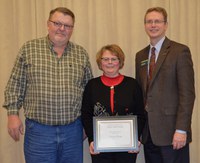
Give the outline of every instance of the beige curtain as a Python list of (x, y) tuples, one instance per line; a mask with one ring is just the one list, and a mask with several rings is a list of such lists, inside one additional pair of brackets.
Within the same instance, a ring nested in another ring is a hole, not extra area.
[[(101, 71), (98, 70), (95, 60), (95, 54), (103, 45), (108, 44), (115, 43), (121, 46), (126, 55), (125, 66), (121, 72), (122, 73), (134, 77), (135, 75), (134, 61), (136, 52), (148, 44), (148, 38), (144, 32), (143, 21), (144, 14), (147, 8), (154, 6), (161, 6), (167, 9), (169, 17), (169, 28), (167, 34), (168, 37), (174, 40), (188, 45), (191, 50), (194, 64), (196, 91), (196, 98), (192, 123), (193, 137), (193, 141), (190, 146), (191, 159), (191, 163), (200, 163), (200, 143), (199, 139), (200, 135), (199, 131), (200, 127), (200, 116), (198, 108), (199, 108), (200, 102), (198, 98), (200, 93), (199, 91), (200, 79), (199, 75), (200, 65), (200, 60), (198, 52), (200, 51), (200, 0), (167, 0), (163, 1), (159, 0), (61, 0), (57, 1), (43, 0), (1, 0), (0, 5), (0, 92), (0, 103), (2, 106), (4, 99), (4, 89), (10, 74), (18, 50), (25, 41), (43, 36), (47, 34), (46, 22), (48, 18), (49, 11), (54, 8), (60, 6), (64, 6), (69, 8), (76, 14), (76, 20), (74, 32), (71, 40), (85, 47), (89, 54), (94, 74), (96, 76), (100, 75)], [(23, 148), (23, 136), (19, 142), (14, 142), (9, 136), (7, 132), (7, 117), (5, 109), (1, 108), (0, 111), (0, 163), (24, 163)], [(87, 153), (88, 149), (85, 146), (85, 163), (90, 163), (89, 155)], [(142, 163), (144, 162), (143, 156), (141, 153), (137, 162)], [(23, 109), (20, 114), (23, 120)]]

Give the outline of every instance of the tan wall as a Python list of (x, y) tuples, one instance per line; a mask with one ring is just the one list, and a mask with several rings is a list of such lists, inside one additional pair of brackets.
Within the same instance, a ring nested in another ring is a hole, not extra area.
[[(168, 37), (174, 40), (188, 45), (191, 49), (194, 64), (196, 88), (196, 98), (192, 124), (193, 134), (193, 141), (191, 144), (191, 163), (196, 163), (200, 162), (200, 143), (199, 139), (200, 135), (199, 131), (200, 129), (200, 116), (198, 108), (199, 108), (200, 102), (198, 98), (199, 94), (200, 77), (199, 73), (200, 67), (200, 60), (198, 52), (200, 52), (200, 0), (167, 0), (163, 1), (159, 0), (61, 0), (57, 1), (43, 0), (1, 0), (0, 5), (0, 92), (0, 104), (2, 105), (4, 98), (3, 92), (16, 56), (19, 48), (27, 40), (43, 36), (47, 34), (46, 22), (48, 17), (49, 11), (54, 8), (60, 6), (64, 6), (69, 8), (76, 14), (76, 20), (74, 32), (72, 40), (86, 48), (89, 54), (94, 74), (96, 77), (102, 73), (98, 70), (95, 60), (95, 54), (103, 45), (113, 43), (119, 44), (125, 52), (126, 56), (125, 66), (121, 73), (134, 77), (135, 73), (134, 62), (136, 52), (148, 44), (148, 39), (144, 31), (143, 24), (143, 19), (146, 9), (153, 6), (161, 6), (166, 8), (169, 16), (169, 28), (167, 34)], [(23, 136), (19, 142), (14, 142), (7, 133), (7, 117), (5, 109), (0, 109), (0, 163), (24, 163), (23, 152)], [(85, 163), (89, 163), (89, 156), (87, 153), (87, 144), (85, 141)], [(142, 152), (137, 163), (143, 163)], [(21, 114), (23, 120), (23, 111), (22, 109)]]

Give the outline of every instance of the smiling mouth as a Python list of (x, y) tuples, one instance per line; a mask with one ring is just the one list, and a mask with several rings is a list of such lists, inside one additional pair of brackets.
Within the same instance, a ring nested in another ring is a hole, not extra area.
[(157, 32), (159, 30), (155, 29), (150, 29), (149, 31), (153, 32)]
[(66, 36), (64, 35), (66, 34), (60, 33), (56, 33), (56, 35)]

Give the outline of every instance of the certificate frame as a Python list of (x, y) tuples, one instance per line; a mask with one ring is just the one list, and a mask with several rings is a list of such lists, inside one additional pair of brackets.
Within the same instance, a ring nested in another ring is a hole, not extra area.
[(133, 115), (129, 115), (131, 116), (107, 116), (93, 117), (93, 125), (94, 145), (94, 152), (118, 152), (133, 151), (138, 150), (138, 137), (137, 116)]

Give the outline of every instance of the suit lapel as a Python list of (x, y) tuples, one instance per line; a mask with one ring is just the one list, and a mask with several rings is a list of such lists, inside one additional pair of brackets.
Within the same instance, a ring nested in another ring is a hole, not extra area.
[(149, 84), (151, 85), (153, 82), (157, 74), (158, 74), (161, 67), (169, 51), (170, 41), (167, 37), (165, 40), (166, 41), (164, 41), (159, 54), (156, 64), (155, 70), (154, 70), (151, 82)]
[(141, 78), (141, 81), (143, 81), (142, 84), (143, 84), (142, 88), (143, 86), (145, 93), (146, 91), (147, 82), (148, 72), (148, 58), (149, 50), (150, 46), (149, 46), (145, 48), (143, 55), (141, 59), (140, 66), (141, 67), (140, 70), (141, 76), (140, 74)]

